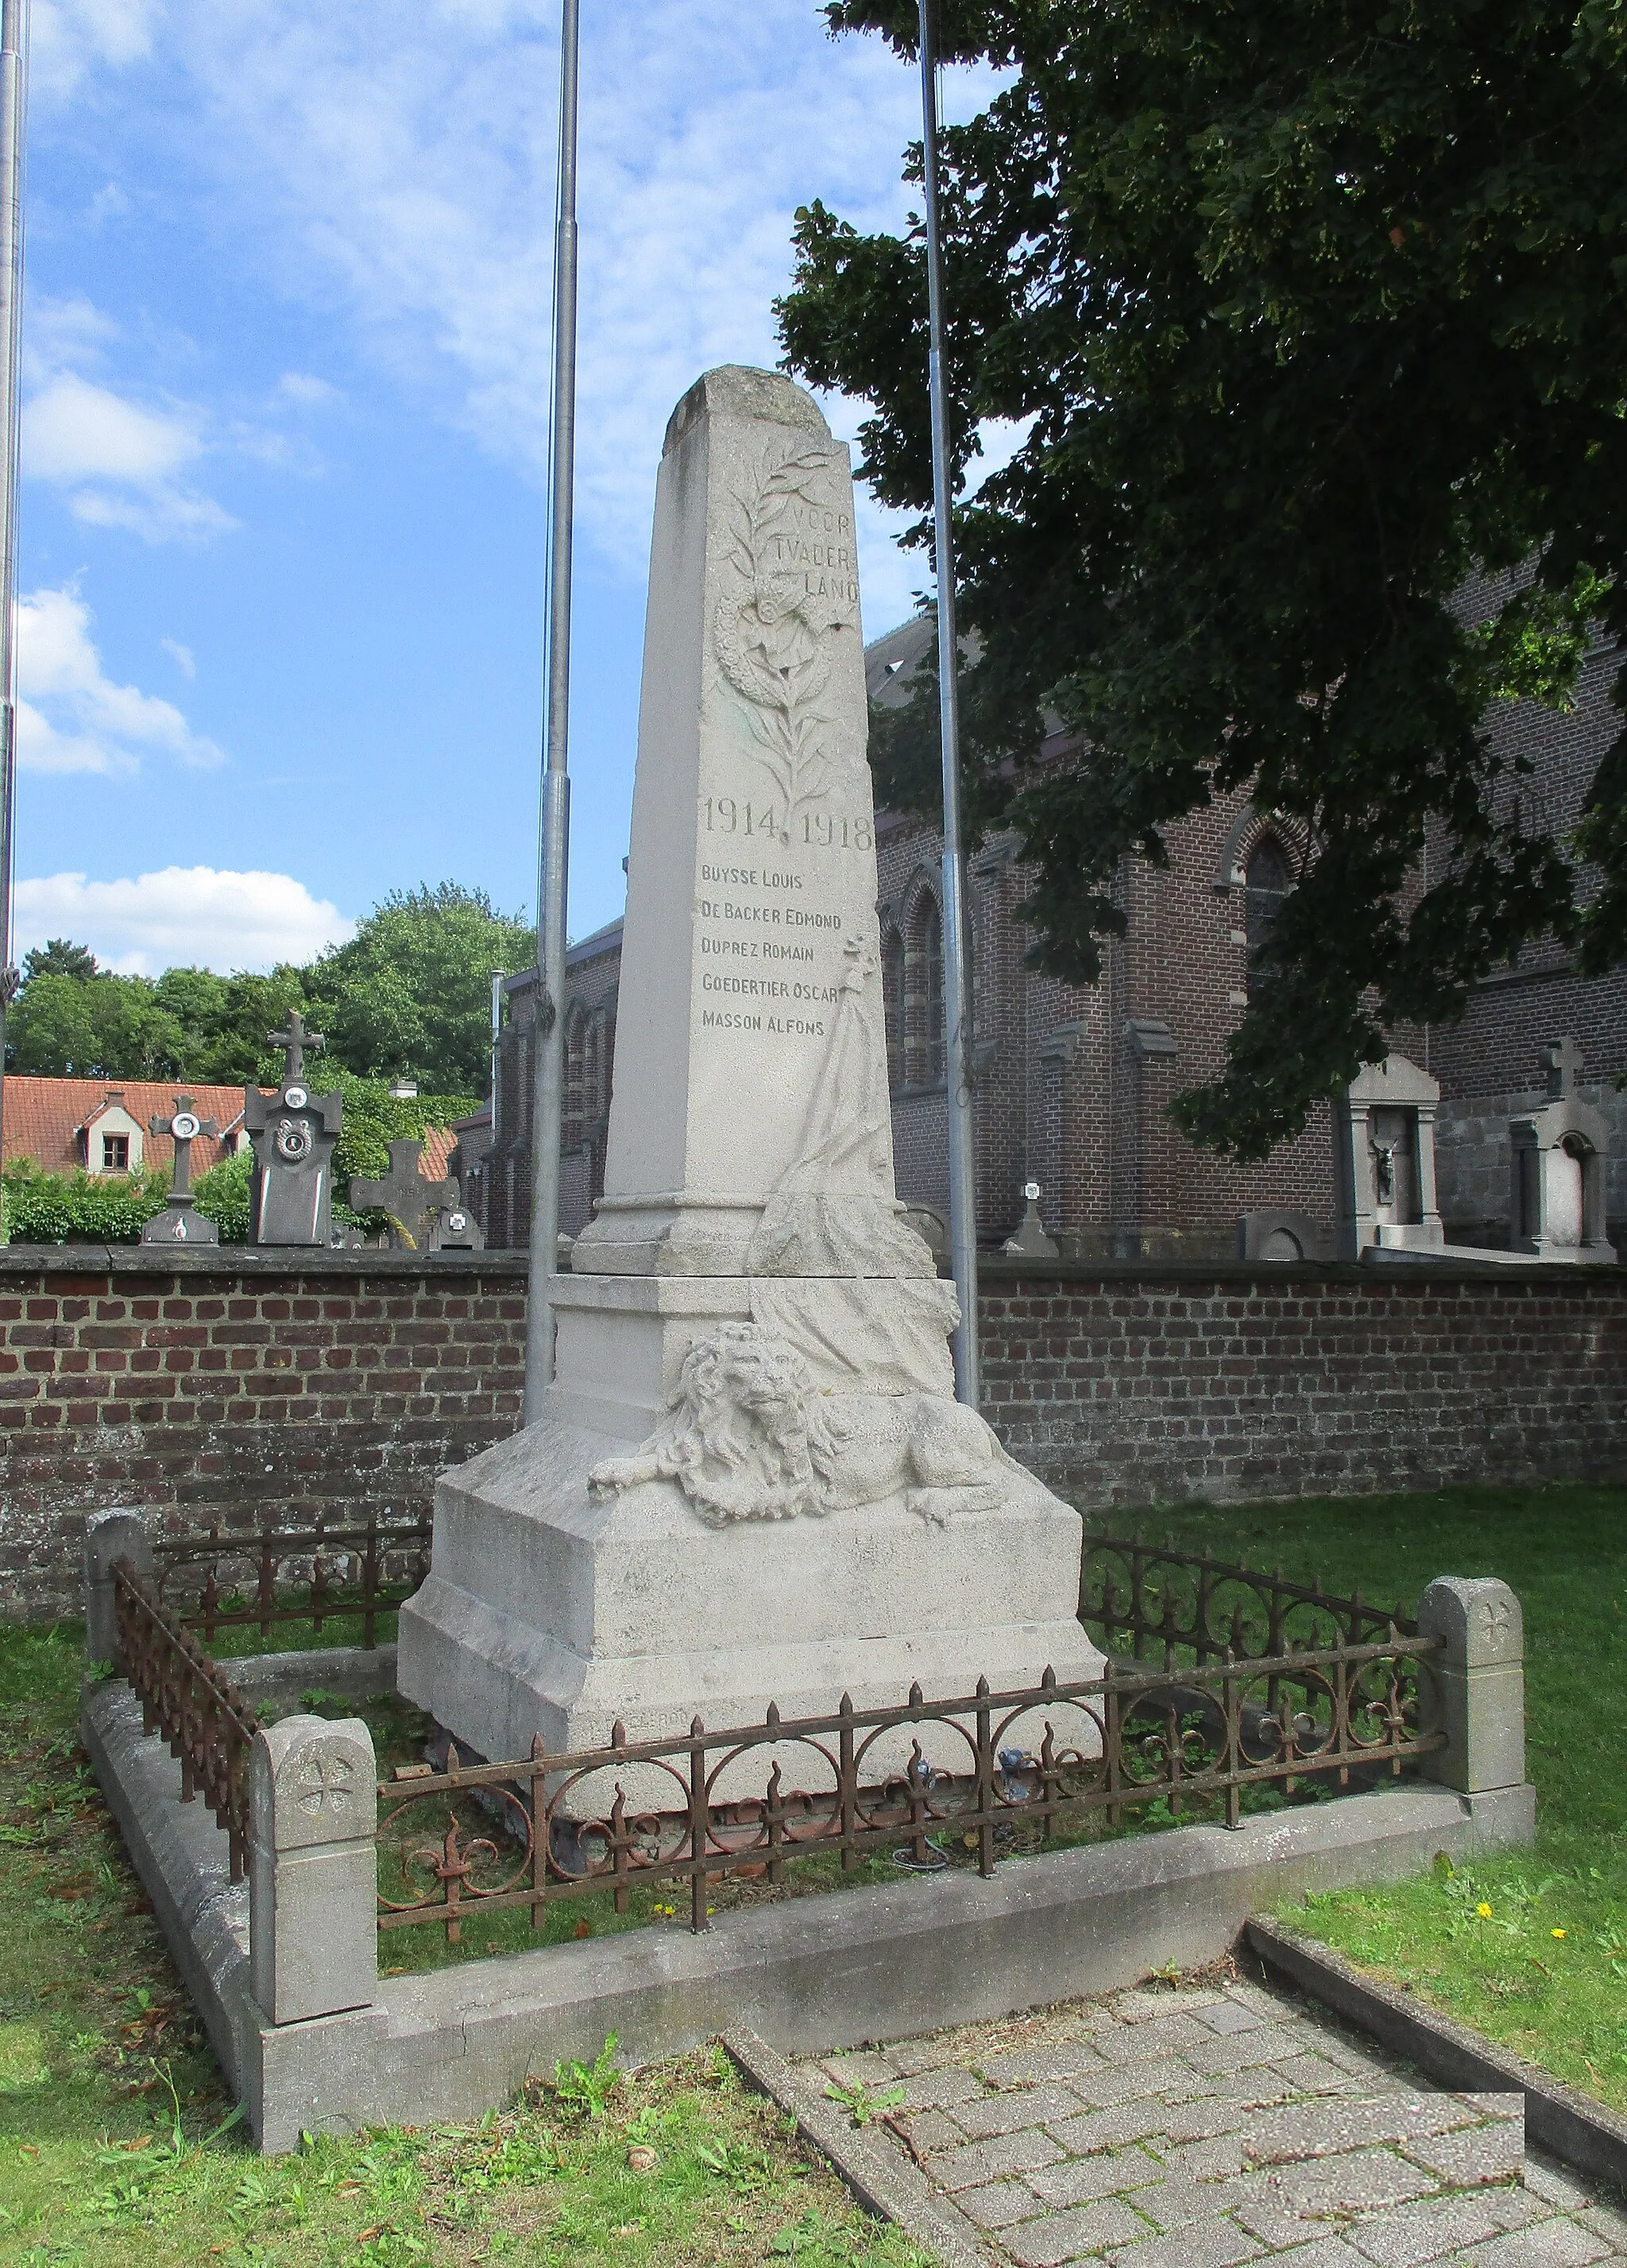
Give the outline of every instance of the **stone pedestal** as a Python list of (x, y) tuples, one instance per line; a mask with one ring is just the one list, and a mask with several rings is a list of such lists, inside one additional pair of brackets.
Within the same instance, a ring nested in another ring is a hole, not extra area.
[(932, 1698), (1090, 1674), (1101, 1660), (1076, 1624), (1081, 1519), (1008, 1459), (982, 1418), (955, 1403), (948, 1344), (956, 1298), (895, 1197), (852, 497), (847, 458), (807, 394), (770, 372), (724, 369), (700, 381), (673, 414), (659, 475), (605, 1196), (556, 1286), (555, 1378), (541, 1422), (440, 1482), (432, 1576), (400, 1616), (401, 1690), (488, 1758), (601, 1745), (619, 1720), (634, 1741), (761, 1720), (772, 1702), (787, 1716), (904, 1703), (912, 1680)]
[(1573, 1093), (1573, 1082), (1581, 1063), (1573, 1042), (1561, 1041), (1545, 1050), (1550, 1099), (1545, 1106), (1510, 1120), (1510, 1240), (1513, 1251), (1550, 1262), (1579, 1264), (1616, 1264), (1617, 1256), (1605, 1232), (1605, 1169), (1609, 1134), (1601, 1113)]

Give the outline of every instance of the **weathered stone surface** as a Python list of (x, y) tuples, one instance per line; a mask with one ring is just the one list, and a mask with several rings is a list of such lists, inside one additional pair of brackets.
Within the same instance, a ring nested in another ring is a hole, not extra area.
[(1467, 1793), (1517, 1785), (1525, 1779), (1522, 1616), (1519, 1601), (1507, 1585), (1495, 1579), (1440, 1578), (1429, 1586), (1418, 1602), (1419, 1636), (1444, 1639), (1446, 1650), (1425, 1679), (1425, 1722), (1446, 1732), (1447, 1746), (1425, 1766), (1433, 1777)]
[(258, 1733), (250, 1758), (251, 1988), (256, 2003), (276, 2026), (370, 2006), (375, 1996), (377, 1975), (376, 1905), (376, 1762), (370, 1732), (361, 1719), (335, 1721), (295, 1715)]
[[(810, 396), (774, 373), (725, 369), (700, 380), (674, 414), (658, 480), (605, 1195), (554, 1292), (555, 1373), (540, 1423), (441, 1483), (432, 1575), (399, 1622), (402, 1690), (487, 1757), (606, 1746), (618, 1721), (634, 1741), (685, 1737), (697, 1712), (712, 1729), (832, 1712), (845, 1691), (861, 1710), (969, 1696), (981, 1675), (997, 1690), (1089, 1677), (1101, 1660), (1076, 1622), (1079, 1516), (1012, 1461), (983, 1417), (956, 1403), (948, 1345), (956, 1302), (896, 1197), (850, 469)], [(671, 1808), (672, 1784), (645, 1765), (623, 1775), (628, 1803)], [(897, 1732), (866, 1751), (866, 1778), (883, 1778), (908, 1763), (911, 1736)], [(954, 1727), (921, 1728), (929, 1763), (964, 1770), (965, 1747)], [(742, 1757), (715, 1794), (759, 1794), (771, 1758)], [(579, 1783), (565, 1801), (583, 1816), (609, 1803), (609, 1787)], [(1065, 1737), (1089, 1749), (1099, 1735), (1077, 1712)], [(1012, 1745), (1038, 1745), (1038, 1725), (1008, 1728)], [(809, 1759), (781, 1760), (804, 1784)]]

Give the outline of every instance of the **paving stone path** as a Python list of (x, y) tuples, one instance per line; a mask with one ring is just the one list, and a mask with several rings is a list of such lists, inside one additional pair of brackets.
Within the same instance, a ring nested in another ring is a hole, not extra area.
[(1627, 2213), (1524, 2145), (1522, 2096), (1442, 2092), (1297, 1999), (1246, 1983), (1223, 1982), (1208, 1990), (1151, 1987), (803, 2066), (804, 2081), (883, 2093), (902, 2086), (905, 2101), (867, 2129), (903, 2162), (918, 2167), (970, 2256), (1033, 2268), (1092, 2260), (1123, 2268), (1225, 2268), (1254, 2259), (1323, 2268), (1583, 2268), (1593, 2263), (1627, 2263)]

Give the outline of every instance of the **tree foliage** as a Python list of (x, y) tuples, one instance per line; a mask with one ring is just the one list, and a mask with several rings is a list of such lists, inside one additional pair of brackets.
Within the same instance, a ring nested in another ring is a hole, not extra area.
[(362, 922), (354, 939), (304, 968), (283, 963), (267, 975), (176, 966), (155, 980), (101, 972), (89, 949), (58, 939), (26, 955), (22, 986), (7, 1018), (7, 1069), (45, 1075), (158, 1079), (231, 1085), (280, 1077), (282, 1057), (268, 1041), (296, 1008), (328, 1044), (322, 1064), (374, 1083), (409, 1079), (468, 1109), (488, 1086), (490, 976), (497, 968), (517, 972), (535, 961), (535, 934), (519, 920), (496, 913), (485, 894), (447, 882), (389, 896)]
[[(1627, 14), (1616, 0), (941, 0), (944, 54), (994, 58), (1011, 74), (983, 115), (946, 134), (947, 376), (962, 469), (986, 418), (1023, 422), (1023, 446), (956, 513), (963, 608), (979, 644), (965, 677), (967, 799), (975, 824), (1015, 826), (1037, 877), (1029, 907), (1039, 964), (1081, 981), (1098, 973), (1101, 939), (1124, 927), (1113, 881), (1127, 855), (1165, 864), (1167, 829), (1221, 791), (1243, 790), (1311, 846), (1264, 951), (1277, 981), (1256, 988), (1220, 1081), (1180, 1098), (1176, 1119), (1193, 1138), (1254, 1157), (1302, 1124), (1316, 1097), (1384, 1049), (1387, 1024), (1458, 1015), (1470, 986), (1527, 941), (1552, 932), (1598, 972), (1627, 953), (1627, 735), (1604, 758), (1576, 839), (1557, 836), (1486, 733), (1488, 706), (1521, 696), (1563, 706), (1594, 622), (1614, 641), (1627, 629)], [(868, 401), (864, 468), (883, 503), (923, 512), (930, 498), (924, 262), (920, 234), (866, 236), (817, 203), (797, 216), (795, 286), (779, 307), (788, 367)], [(885, 793), (929, 810), (935, 731), (927, 685), (878, 741)], [(832, 0), (832, 30), (878, 30), (902, 55), (914, 53), (915, 0)], [(1070, 755), (1036, 764), (1047, 712), (1075, 737)], [(1415, 885), (1426, 833), (1451, 848), (1425, 891)]]
[(535, 932), (517, 918), (497, 913), (486, 894), (448, 883), (392, 894), (373, 910), (350, 941), (322, 956), (309, 973), (310, 979), (333, 1004), (326, 1030), (335, 1058), (363, 1078), (408, 1075), (442, 1091), (485, 1092), (490, 1074), (490, 975), (498, 968), (514, 972), (535, 962)]

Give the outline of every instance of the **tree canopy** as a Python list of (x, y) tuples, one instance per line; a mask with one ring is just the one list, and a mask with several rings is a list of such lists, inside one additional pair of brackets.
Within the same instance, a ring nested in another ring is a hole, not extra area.
[[(1192, 1138), (1251, 1157), (1303, 1124), (1315, 1099), (1385, 1049), (1385, 1027), (1460, 1014), (1469, 987), (1532, 939), (1555, 933), (1595, 973), (1627, 953), (1627, 735), (1604, 758), (1577, 835), (1557, 833), (1485, 731), (1489, 706), (1520, 696), (1565, 706), (1591, 634), (1627, 630), (1627, 17), (1613, 0), (941, 0), (942, 53), (1008, 67), (988, 110), (943, 137), (949, 384), (957, 467), (970, 467), (982, 420), (1019, 421), (1023, 444), (956, 512), (960, 601), (978, 645), (964, 677), (965, 797), (975, 826), (1014, 826), (1036, 876), (1028, 911), (1040, 966), (1088, 982), (1123, 919), (1113, 882), (1126, 855), (1166, 864), (1169, 826), (1232, 789), (1288, 819), (1308, 848), (1220, 1080), (1180, 1097), (1176, 1117)], [(925, 513), (930, 497), (924, 253), (920, 233), (862, 235), (818, 202), (798, 213), (795, 286), (778, 308), (788, 368), (867, 401), (863, 467), (883, 503)], [(879, 788), (895, 803), (933, 808), (936, 722), (927, 684), (876, 736)], [(831, 0), (832, 31), (878, 31), (901, 55), (914, 54), (916, 0)], [(1048, 714), (1075, 738), (1062, 758), (1036, 762)], [(1426, 834), (1449, 849), (1418, 886)]]
[[(267, 1039), (296, 1007), (328, 1042), (325, 1064), (374, 1085), (409, 1077), (434, 1096), (456, 1099), (459, 1111), (489, 1086), (489, 976), (497, 968), (517, 971), (535, 961), (534, 932), (495, 910), (485, 894), (446, 882), (389, 896), (365, 918), (351, 940), (303, 968), (284, 963), (265, 975), (177, 966), (154, 979), (102, 972), (89, 949), (58, 939), (27, 954), (22, 985), (7, 1018), (7, 1068), (21, 1072), (128, 1079), (182, 1079), (225, 1086), (277, 1077), (282, 1060)], [(421, 1130), (392, 1118), (392, 1133)]]
[(517, 917), (498, 914), (486, 894), (445, 881), (437, 887), (393, 892), (362, 923), (353, 939), (321, 956), (308, 973), (311, 984), (333, 1005), (326, 1029), (331, 1050), (345, 1066), (363, 1078), (407, 1074), (439, 1091), (484, 1092), (489, 1081), (491, 972), (517, 971), (535, 962), (535, 932)]

